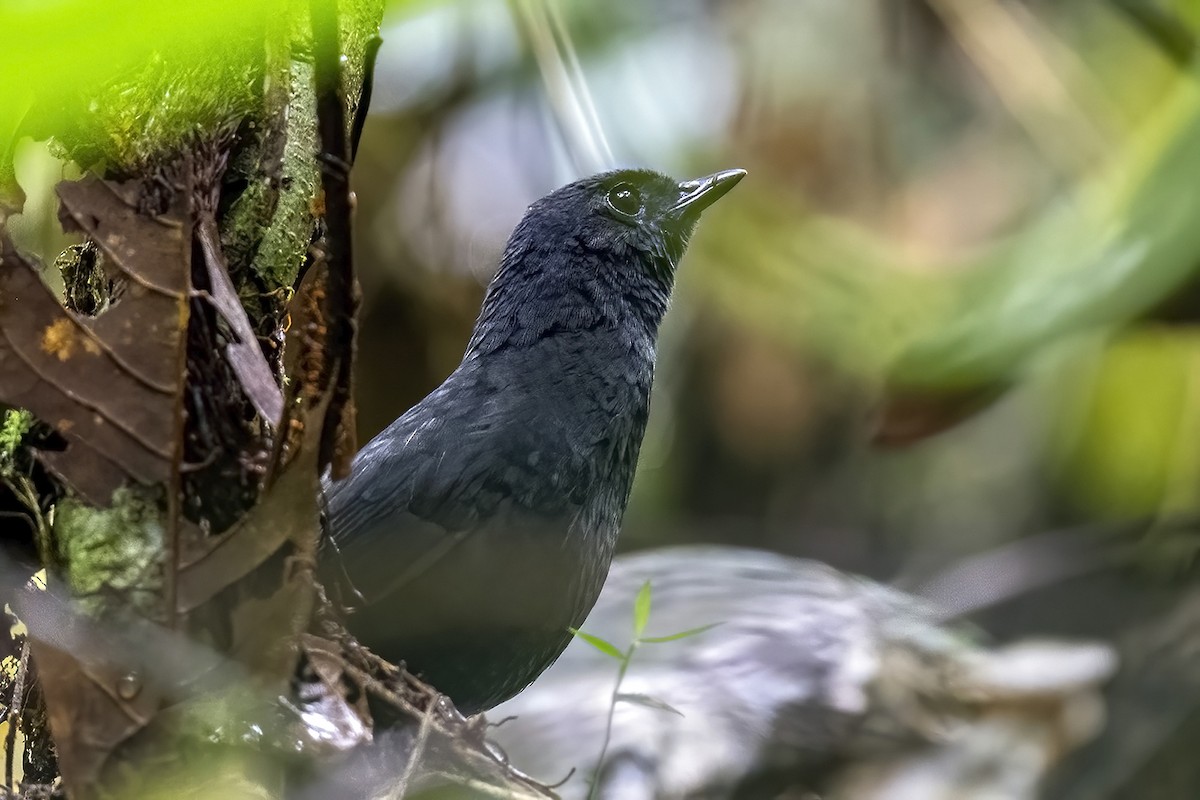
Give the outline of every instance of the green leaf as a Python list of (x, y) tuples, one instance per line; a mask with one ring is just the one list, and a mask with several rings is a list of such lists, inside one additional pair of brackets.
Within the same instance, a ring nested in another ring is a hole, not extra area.
[(683, 713), (665, 702), (644, 694), (636, 693), (618, 693), (615, 698), (617, 702), (625, 702), (657, 710), (664, 711), (683, 717)]
[(606, 640), (578, 629), (573, 628), (569, 628), (570, 633), (586, 642), (604, 654), (621, 661), (626, 660), (626, 655), (617, 647)]
[(641, 587), (635, 599), (634, 614), (634, 634), (635, 638), (639, 638), (644, 631), (648, 622), (651, 608), (652, 594), (650, 581), (647, 580)]
[(698, 635), (716, 627), (724, 623), (718, 622), (664, 636), (652, 637), (645, 637), (638, 639), (642, 643), (661, 643), (674, 641)]

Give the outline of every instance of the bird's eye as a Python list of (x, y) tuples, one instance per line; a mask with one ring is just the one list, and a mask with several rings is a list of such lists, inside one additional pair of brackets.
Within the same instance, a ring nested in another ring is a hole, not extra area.
[(640, 193), (635, 187), (628, 183), (619, 183), (610, 190), (607, 196), (607, 202), (614, 210), (623, 215), (632, 217), (637, 215), (642, 207), (642, 198)]

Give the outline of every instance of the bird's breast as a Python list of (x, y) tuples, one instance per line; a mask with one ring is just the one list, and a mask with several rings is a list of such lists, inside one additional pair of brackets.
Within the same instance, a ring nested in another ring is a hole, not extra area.
[[(561, 334), (541, 340), (536, 346), (490, 356), (487, 379), (488, 386), (476, 424), (489, 428), (499, 428), (494, 437), (512, 471), (526, 474), (525, 484), (548, 488), (565, 501), (583, 509), (589, 530), (615, 514), (611, 524), (618, 523), (631, 482), (647, 420), (653, 372), (653, 342), (649, 337), (587, 331)], [(552, 498), (528, 498), (536, 504)]]

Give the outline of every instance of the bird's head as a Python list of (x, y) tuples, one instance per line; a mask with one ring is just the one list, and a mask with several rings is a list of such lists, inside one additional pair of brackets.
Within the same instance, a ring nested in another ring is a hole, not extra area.
[(731, 189), (745, 174), (745, 170), (727, 170), (700, 179), (678, 182), (668, 176), (649, 170), (612, 170), (567, 185), (533, 203), (514, 235), (514, 241), (524, 232), (540, 239), (543, 244), (586, 255), (599, 254), (612, 258), (617, 266), (626, 271), (640, 270), (663, 283), (669, 291), (676, 267), (701, 212)]
[(470, 350), (489, 350), (507, 341), (532, 341), (551, 330), (576, 330), (599, 325), (620, 326), (632, 321), (644, 325), (652, 335), (666, 310), (677, 266), (701, 212), (730, 190), (746, 173), (741, 169), (727, 170), (697, 179), (679, 182), (653, 170), (627, 169), (601, 173), (564, 186), (531, 204), (510, 238), (498, 270), (488, 290)]

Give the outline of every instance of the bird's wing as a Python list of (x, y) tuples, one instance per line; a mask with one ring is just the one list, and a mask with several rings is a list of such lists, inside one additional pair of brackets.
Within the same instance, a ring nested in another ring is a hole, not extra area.
[[(566, 529), (568, 519), (578, 511), (579, 500), (544, 478), (548, 465), (528, 458), (538, 434), (529, 416), (490, 400), (505, 397), (496, 388), (454, 384), (465, 382), (455, 377), (375, 437), (356, 456), (350, 475), (342, 481), (324, 483), (326, 529), (330, 539), (326, 562), (339, 562), (355, 588), (369, 603), (392, 593), (430, 571), (433, 566), (485, 530), (489, 538), (502, 530), (506, 535), (501, 550), (523, 538), (539, 539), (536, 531)], [(491, 547), (462, 558), (476, 560), (498, 557)], [(467, 402), (473, 395), (486, 395), (490, 402)]]
[(350, 476), (341, 481), (324, 481), (326, 529), (330, 539), (326, 560), (336, 563), (367, 602), (384, 597), (422, 574), (467, 538), (477, 515), (488, 513), (486, 495), (471, 498), (463, 491), (479, 468), (440, 446), (445, 437), (445, 422), (417, 406), (365, 446), (355, 459)]

